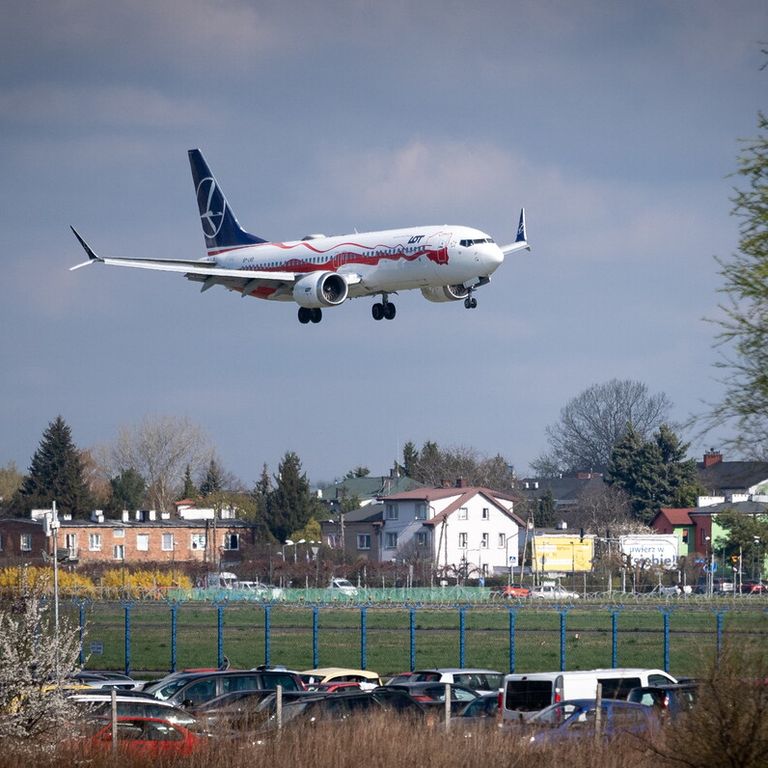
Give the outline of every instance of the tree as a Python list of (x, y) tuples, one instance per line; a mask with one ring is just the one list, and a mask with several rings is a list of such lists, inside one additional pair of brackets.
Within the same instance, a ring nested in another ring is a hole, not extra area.
[(83, 465), (80, 454), (73, 442), (70, 428), (60, 415), (49, 424), (34, 455), (28, 472), (12, 503), (13, 510), (18, 514), (23, 514), (34, 508), (50, 508), (55, 499), (60, 514), (69, 513), (74, 517), (87, 516), (92, 503), (92, 499), (83, 475)]
[(662, 507), (686, 507), (694, 505), (699, 491), (695, 460), (684, 458), (688, 448), (667, 425), (662, 425), (652, 439), (646, 440), (629, 424), (613, 451), (606, 480), (609, 484), (624, 491), (628, 496), (632, 517), (647, 524)]
[[(757, 515), (743, 514), (731, 509), (718, 514), (716, 518), (717, 524), (728, 533), (724, 548), (724, 555), (734, 558), (740, 557), (743, 571), (753, 571), (754, 578), (762, 578), (762, 563), (768, 543), (768, 521)], [(752, 569), (748, 566), (753, 563)]]
[(111, 511), (118, 512), (125, 510), (133, 511), (142, 508), (146, 491), (146, 484), (141, 474), (132, 468), (128, 468), (110, 480), (112, 494), (110, 506)]
[(220, 492), (224, 490), (224, 472), (214, 457), (211, 457), (205, 476), (200, 485), (200, 492), (201, 496), (206, 497), (214, 493)]
[(0, 468), (0, 508), (7, 506), (23, 482), (24, 477), (18, 470), (14, 462), (10, 462), (4, 467)]
[(268, 497), (266, 521), (271, 532), (279, 542), (285, 541), (292, 531), (303, 528), (314, 514), (315, 504), (306, 475), (302, 471), (301, 462), (297, 454), (289, 451), (284, 456), (275, 475), (275, 487)]
[(351, 470), (346, 473), (345, 479), (349, 479), (362, 478), (367, 477), (370, 473), (369, 468), (364, 466), (357, 466)]
[(191, 468), (189, 464), (187, 464), (183, 480), (183, 485), (179, 500), (190, 500), (194, 499), (198, 496), (199, 491), (192, 478)]
[(745, 188), (735, 190), (732, 199), (734, 215), (740, 219), (739, 251), (728, 261), (718, 259), (723, 285), (721, 289), (729, 301), (720, 307), (726, 317), (716, 321), (720, 328), (718, 342), (732, 349), (716, 365), (727, 372), (723, 401), (715, 406), (711, 415), (710, 427), (733, 420), (738, 428), (739, 436), (727, 442), (754, 456), (757, 441), (760, 458), (768, 458), (768, 325), (768, 117), (760, 111), (758, 115), (758, 136), (744, 143), (745, 148), (740, 157), (737, 174), (748, 182)]
[(413, 478), (418, 460), (419, 453), (415, 445), (412, 441), (407, 441), (403, 448), (403, 469), (406, 476)]
[(112, 461), (115, 474), (132, 467), (146, 479), (148, 500), (151, 507), (163, 511), (171, 511), (185, 466), (190, 466), (193, 473), (199, 471), (211, 454), (207, 439), (200, 428), (185, 418), (165, 416), (153, 418), (147, 417), (136, 427), (122, 427), (112, 450)]
[(583, 470), (604, 471), (608, 467), (614, 447), (624, 435), (628, 424), (632, 425), (639, 437), (646, 438), (664, 422), (671, 408), (671, 402), (663, 392), (652, 396), (646, 385), (636, 381), (614, 379), (606, 383), (593, 385), (568, 402), (562, 409), (558, 423), (545, 428), (550, 450), (531, 464), (539, 476), (550, 476), (559, 473)]
[(75, 704), (67, 698), (69, 691), (60, 686), (66, 677), (76, 670), (79, 657), (79, 630), (70, 626), (65, 620), (60, 620), (58, 630), (53, 626), (50, 601), (43, 602), (36, 593), (26, 593), (12, 603), (6, 603), (0, 611), (0, 740), (8, 744), (55, 734), (71, 724), (76, 716)]

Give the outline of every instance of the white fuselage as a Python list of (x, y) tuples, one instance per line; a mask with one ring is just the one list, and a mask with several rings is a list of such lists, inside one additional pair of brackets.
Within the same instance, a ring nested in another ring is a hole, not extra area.
[[(462, 226), (425, 226), (329, 237), (315, 236), (299, 241), (266, 243), (208, 252), (219, 267), (266, 273), (336, 272), (350, 278), (349, 297), (402, 290), (474, 283), (477, 279), (487, 277), (499, 267), (504, 257), (500, 248), (488, 235), (476, 229)], [(251, 294), (266, 299), (291, 300), (290, 294), (266, 287)]]

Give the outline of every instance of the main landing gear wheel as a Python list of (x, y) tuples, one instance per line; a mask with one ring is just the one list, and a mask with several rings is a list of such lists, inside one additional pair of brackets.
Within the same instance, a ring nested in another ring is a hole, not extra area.
[(374, 320), (379, 320), (383, 319), (392, 320), (396, 315), (396, 308), (394, 304), (388, 301), (382, 303), (378, 302), (372, 305), (372, 316)]
[(298, 319), (301, 324), (314, 323), (319, 323), (322, 319), (322, 310), (319, 308), (312, 308), (300, 307), (298, 310)]
[(477, 307), (477, 300), (473, 297), (469, 296), (464, 300), (464, 305), (466, 309), (473, 309)]

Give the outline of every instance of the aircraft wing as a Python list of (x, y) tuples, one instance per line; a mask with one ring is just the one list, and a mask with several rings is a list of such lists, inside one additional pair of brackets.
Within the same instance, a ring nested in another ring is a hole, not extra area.
[[(97, 255), (75, 229), (70, 227), (89, 257), (87, 261), (71, 267), (70, 271), (94, 263), (161, 271), (181, 273), (191, 280), (203, 283), (201, 292), (219, 284), (233, 290), (242, 291), (244, 296), (260, 288), (268, 288), (270, 293), (278, 293), (282, 287), (290, 289), (306, 273), (265, 271), (249, 269), (230, 269), (219, 267), (215, 263), (197, 260), (107, 257)], [(361, 281), (360, 275), (345, 274), (346, 282), (351, 285)]]
[(521, 250), (532, 250), (527, 240), (525, 212), (525, 208), (521, 209), (516, 239), (514, 242), (500, 247), (505, 257)]

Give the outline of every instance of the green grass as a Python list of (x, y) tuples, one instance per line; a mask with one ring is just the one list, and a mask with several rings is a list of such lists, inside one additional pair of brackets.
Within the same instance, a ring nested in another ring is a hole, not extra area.
[[(555, 607), (523, 607), (515, 608), (515, 667), (518, 672), (560, 668), (561, 653), (560, 614)], [(670, 613), (670, 672), (679, 675), (695, 675), (716, 650), (716, 620), (714, 611), (699, 604), (692, 607), (678, 607)], [(565, 660), (568, 670), (612, 665), (611, 609), (586, 605), (566, 611)], [(384, 675), (410, 669), (409, 609), (371, 606), (366, 611), (367, 642), (366, 666)], [(131, 608), (131, 668), (159, 673), (171, 667), (171, 610), (166, 603), (134, 603)], [(618, 612), (617, 661), (620, 666), (663, 667), (663, 615), (657, 606), (634, 606)], [(464, 665), (509, 669), (509, 611), (505, 608), (472, 607), (465, 609)], [(217, 662), (217, 609), (205, 603), (184, 603), (177, 608), (176, 668), (215, 666)], [(420, 608), (416, 610), (416, 667), (455, 666), (459, 664), (459, 608)], [(234, 667), (250, 667), (265, 662), (265, 610), (261, 605), (251, 603), (226, 605), (223, 610), (223, 651)], [(301, 669), (312, 667), (312, 608), (275, 605), (270, 610), (270, 661)], [(329, 607), (318, 610), (319, 661), (322, 666), (361, 666), (361, 611), (357, 608)], [(95, 602), (86, 606), (86, 654), (94, 641), (103, 645), (103, 654), (91, 654), (86, 663), (89, 668), (121, 669), (125, 668), (125, 610), (120, 604)], [(738, 610), (724, 611), (723, 639), (738, 638), (740, 642), (764, 642), (768, 633), (768, 616), (757, 603)], [(75, 626), (78, 622), (78, 611), (73, 606), (63, 611)]]

